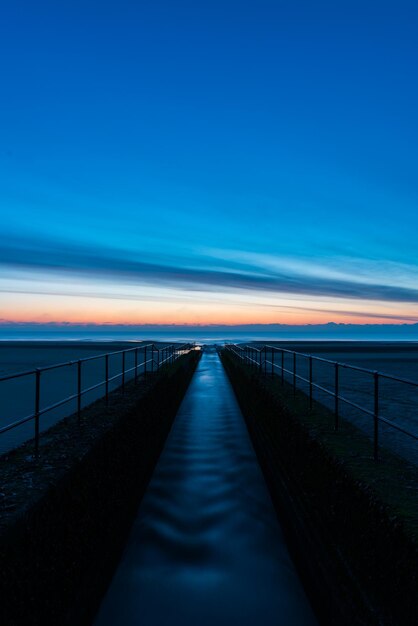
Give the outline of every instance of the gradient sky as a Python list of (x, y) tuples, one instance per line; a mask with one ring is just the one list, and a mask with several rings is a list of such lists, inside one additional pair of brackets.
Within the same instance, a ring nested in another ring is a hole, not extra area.
[(418, 36), (418, 3), (410, 2), (223, 1), (53, 2), (3, 2), (0, 11), (0, 320), (138, 323), (289, 323), (418, 321)]

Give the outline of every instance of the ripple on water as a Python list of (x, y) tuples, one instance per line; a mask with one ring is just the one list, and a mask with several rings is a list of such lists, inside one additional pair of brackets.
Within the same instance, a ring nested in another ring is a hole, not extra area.
[(116, 623), (127, 626), (140, 623), (146, 626), (167, 626), (172, 624), (202, 626), (230, 624), (251, 625), (259, 623), (264, 625), (311, 626), (316, 622), (290, 559), (240, 411), (216, 352), (206, 352), (203, 356), (179, 411), (174, 425), (141, 505), (126, 548), (95, 622), (96, 626), (103, 626)]

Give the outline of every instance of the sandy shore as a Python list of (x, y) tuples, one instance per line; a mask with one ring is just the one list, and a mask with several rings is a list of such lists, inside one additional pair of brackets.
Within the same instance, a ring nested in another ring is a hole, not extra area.
[[(63, 363), (129, 349), (146, 344), (142, 342), (99, 342), (61, 341), (57, 342), (45, 341), (8, 341), (0, 343), (0, 377), (8, 374), (28, 371), (59, 363)], [(12, 380), (0, 382), (0, 427), (33, 413), (35, 401), (35, 376), (31, 374)], [(41, 409), (77, 392), (77, 365), (73, 364), (54, 370), (42, 372), (40, 401)], [(34, 423), (30, 422), (0, 435), (0, 454), (22, 443), (33, 436)], [(87, 388), (105, 380), (105, 358), (99, 358), (82, 364), (82, 387)], [(41, 416), (41, 430), (44, 430), (59, 420), (75, 411), (77, 402), (74, 400)], [(114, 354), (109, 357), (109, 377), (117, 375), (122, 371), (122, 354)], [(104, 394), (104, 386), (83, 395), (82, 406), (89, 404)], [(134, 366), (134, 352), (126, 354), (126, 370)], [(121, 383), (119, 379), (109, 385), (111, 390)], [(140, 351), (137, 359), (139, 363), (144, 359)], [(133, 372), (126, 375), (127, 380), (133, 377)], [(139, 374), (144, 368), (138, 368)]]

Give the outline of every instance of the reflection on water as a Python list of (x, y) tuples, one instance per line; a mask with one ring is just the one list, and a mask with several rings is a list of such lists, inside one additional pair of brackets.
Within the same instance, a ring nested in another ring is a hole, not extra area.
[(216, 352), (205, 352), (182, 404), (162, 455), (141, 505), (123, 556), (95, 622), (96, 626), (125, 625), (165, 626), (171, 624), (200, 626), (229, 624), (305, 626), (316, 623), (289, 556), (239, 408)]

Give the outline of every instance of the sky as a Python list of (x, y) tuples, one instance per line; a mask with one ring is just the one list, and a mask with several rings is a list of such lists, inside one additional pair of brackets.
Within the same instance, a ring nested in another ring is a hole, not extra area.
[(418, 6), (416, 2), (233, 1), (103, 1), (16, 2), (0, 5), (0, 323), (113, 324), (320, 324), (330, 322), (356, 324), (417, 323), (418, 319), (418, 78)]

